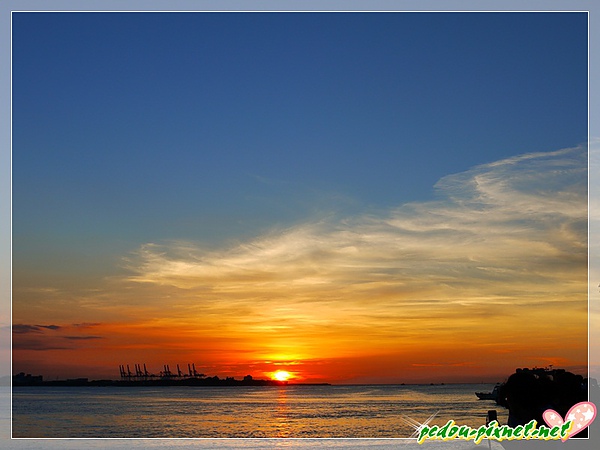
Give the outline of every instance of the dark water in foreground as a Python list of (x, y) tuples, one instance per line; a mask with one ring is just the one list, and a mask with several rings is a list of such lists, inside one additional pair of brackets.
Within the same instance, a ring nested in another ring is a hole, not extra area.
[(407, 421), (425, 422), (431, 415), (438, 413), (430, 423), (441, 425), (452, 419), (461, 425), (476, 427), (484, 424), (488, 409), (497, 409), (501, 423), (506, 421), (506, 410), (489, 401), (478, 400), (473, 392), (491, 390), (492, 385), (394, 386), (372, 386), (217, 387), (21, 387), (12, 389), (12, 436), (31, 438), (409, 438), (414, 431)]

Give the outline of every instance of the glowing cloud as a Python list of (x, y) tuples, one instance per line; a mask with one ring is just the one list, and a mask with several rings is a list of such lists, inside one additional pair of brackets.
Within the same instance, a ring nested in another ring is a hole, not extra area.
[[(368, 215), (337, 221), (307, 222), (222, 249), (208, 249), (191, 242), (147, 243), (128, 259), (127, 268), (132, 272), (125, 281), (152, 285), (166, 291), (191, 318), (216, 332), (225, 330), (263, 347), (267, 356), (295, 349), (298, 357), (320, 357), (396, 353), (405, 345), (447, 349), (458, 343), (502, 352), (501, 347), (524, 353), (534, 344), (541, 358), (552, 350), (578, 358), (585, 354), (585, 326), (587, 267), (587, 154), (584, 146), (550, 153), (532, 153), (480, 166), (466, 172), (445, 177), (436, 184), (436, 201), (403, 205), (380, 216)], [(560, 316), (560, 339), (548, 324)], [(489, 336), (489, 320), (494, 320), (494, 336)], [(220, 326), (214, 325), (212, 317), (220, 317)], [(529, 344), (521, 342), (527, 332)]]
[[(78, 321), (104, 321), (93, 334), (80, 336), (72, 330), (53, 347), (84, 346), (100, 351), (101, 346), (124, 359), (129, 351), (158, 364), (165, 354), (203, 363), (203, 372), (241, 375), (256, 369), (269, 376), (281, 361), (299, 366), (298, 379), (366, 380), (371, 373), (386, 373), (392, 380), (419, 379), (419, 371), (430, 374), (432, 366), (444, 368), (445, 373), (463, 376), (466, 367), (470, 373), (510, 373), (516, 366), (538, 364), (585, 365), (587, 348), (587, 154), (585, 146), (548, 153), (532, 153), (484, 165), (441, 179), (436, 185), (436, 200), (402, 205), (389, 211), (339, 220), (307, 221), (220, 249), (183, 241), (144, 244), (125, 260), (126, 275), (88, 293), (53, 293), (64, 304), (79, 305)], [(23, 325), (15, 331), (16, 345), (27, 349), (41, 326)], [(58, 320), (49, 314), (46, 320)]]
[[(477, 167), (467, 172), (446, 177), (436, 185), (438, 200), (404, 205), (380, 217), (365, 216), (334, 223), (325, 222), (305, 223), (223, 249), (206, 249), (189, 242), (144, 245), (129, 259), (127, 268), (134, 273), (127, 280), (202, 292), (199, 301), (225, 297), (238, 300), (322, 302), (326, 300), (348, 303), (347, 291), (351, 291), (353, 300), (371, 298), (401, 301), (461, 298), (478, 302), (482, 299), (499, 301), (517, 294), (522, 301), (544, 301), (573, 293), (572, 284), (581, 282), (585, 275), (587, 248), (586, 222), (587, 218), (586, 153), (584, 147), (549, 153), (529, 154)], [(460, 289), (460, 295), (450, 295), (452, 289)]]

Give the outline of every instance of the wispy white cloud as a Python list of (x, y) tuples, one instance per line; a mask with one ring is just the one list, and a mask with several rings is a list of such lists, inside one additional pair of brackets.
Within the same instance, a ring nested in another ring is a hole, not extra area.
[(568, 360), (570, 364), (585, 364), (587, 308), (587, 150), (584, 146), (548, 153), (532, 153), (476, 167), (441, 179), (436, 185), (436, 195), (433, 201), (405, 204), (378, 215), (371, 213), (339, 220), (307, 221), (219, 249), (188, 242), (148, 243), (129, 256), (126, 265), (130, 275), (124, 278), (132, 295), (146, 294), (147, 317), (160, 311), (163, 326), (185, 327), (200, 342), (221, 341), (224, 349), (234, 345), (238, 353), (248, 351), (252, 357), (285, 360), (385, 355), (392, 362), (408, 348), (424, 348), (438, 359), (451, 354), (453, 363), (504, 364), (509, 368)]
[[(380, 213), (305, 221), (225, 246), (179, 241), (146, 243), (123, 260), (127, 275), (106, 280), (106, 284), (90, 289), (21, 292), (29, 296), (39, 318), (42, 310), (47, 323), (60, 319), (75, 324), (53, 342), (51, 348), (77, 348), (144, 353), (149, 360), (158, 352), (193, 356), (199, 353), (208, 365), (245, 364), (249, 361), (360, 361), (365, 358), (381, 358), (379, 371), (410, 370), (409, 364), (441, 364), (461, 366), (499, 367), (498, 374), (522, 365), (553, 363), (585, 364), (587, 352), (587, 150), (585, 146), (548, 153), (532, 153), (484, 165), (438, 180), (433, 201), (404, 204)], [(17, 343), (23, 351), (41, 342), (25, 327)], [(22, 323), (35, 323), (24, 310), (19, 312)], [(82, 332), (97, 325), (92, 334)]]
[(208, 249), (190, 242), (151, 243), (143, 246), (129, 258), (127, 267), (132, 273), (128, 280), (204, 292), (205, 300), (215, 296), (252, 301), (281, 300), (282, 294), (286, 301), (397, 303), (438, 299), (460, 302), (480, 301), (541, 302), (581, 298), (577, 287), (585, 277), (587, 252), (587, 152), (583, 146), (549, 153), (528, 154), (476, 167), (466, 172), (445, 177), (436, 184), (437, 198), (433, 201), (403, 205), (380, 216), (366, 215), (335, 222), (328, 221), (310, 222), (279, 230), (227, 248)]

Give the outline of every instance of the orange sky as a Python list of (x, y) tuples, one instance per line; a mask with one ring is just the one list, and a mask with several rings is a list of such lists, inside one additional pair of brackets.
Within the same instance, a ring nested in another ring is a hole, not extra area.
[[(19, 266), (13, 274), (13, 370), (55, 377), (119, 378), (118, 366), (146, 363), (150, 372), (159, 372), (165, 364), (185, 370), (190, 362), (207, 375), (266, 378), (279, 368), (290, 372), (296, 381), (325, 381), (333, 383), (499, 381), (519, 367), (546, 366), (565, 367), (584, 373), (587, 362), (587, 204), (580, 180), (562, 185), (561, 190), (520, 188), (522, 181), (543, 183), (553, 165), (582, 151), (575, 149), (544, 156), (533, 154), (482, 166), (438, 182), (446, 197), (435, 201), (408, 204), (378, 215), (366, 215), (339, 221), (324, 219), (307, 221), (288, 228), (275, 229), (254, 238), (218, 246), (186, 241), (150, 242), (120, 256), (117, 275), (80, 278), (63, 274), (56, 277)], [(535, 171), (528, 170), (533, 159)]]

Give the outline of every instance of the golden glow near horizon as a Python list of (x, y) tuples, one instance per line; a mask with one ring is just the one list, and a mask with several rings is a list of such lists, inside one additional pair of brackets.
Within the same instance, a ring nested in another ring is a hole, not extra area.
[(13, 302), (15, 330), (15, 368), (32, 366), (95, 367), (147, 361), (157, 365), (196, 361), (206, 374), (284, 374), (278, 367), (294, 365), (294, 373), (306, 380), (430, 380), (435, 372), (448, 379), (502, 373), (520, 366), (586, 365), (587, 356), (587, 206), (585, 150), (580, 148), (545, 154), (530, 154), (482, 166), (443, 179), (436, 186), (439, 195), (436, 201), (407, 204), (377, 216), (371, 214), (338, 221), (308, 221), (223, 248), (208, 248), (193, 242), (176, 241), (144, 244), (126, 258), (127, 275), (106, 280), (98, 287), (76, 289), (50, 285), (32, 287), (26, 274), (15, 273)]
[(289, 372), (282, 370), (278, 370), (272, 374), (272, 379), (279, 381), (288, 381), (292, 376)]

